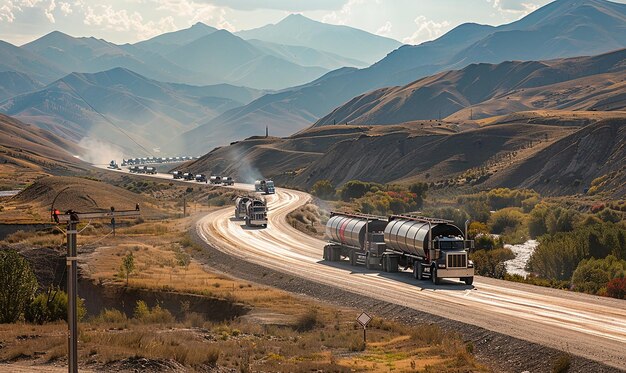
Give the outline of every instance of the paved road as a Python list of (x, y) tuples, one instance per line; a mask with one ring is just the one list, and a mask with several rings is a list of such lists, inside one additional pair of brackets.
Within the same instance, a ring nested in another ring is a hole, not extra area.
[[(497, 332), (562, 350), (626, 370), (626, 301), (503, 281), (476, 276), (473, 287), (454, 281), (444, 281), (442, 285), (434, 286), (428, 281), (417, 281), (407, 272), (392, 274), (352, 267), (347, 263), (330, 263), (321, 260), (324, 241), (309, 236), (291, 227), (286, 220), (287, 214), (310, 200), (311, 196), (303, 192), (277, 188), (277, 194), (266, 197), (270, 206), (268, 228), (249, 228), (233, 218), (234, 207), (230, 206), (210, 213), (198, 221), (196, 228), (203, 239), (218, 249), (240, 259), (273, 269), (396, 304), (477, 326)], [(236, 189), (253, 190), (252, 185), (236, 184)], [(155, 177), (172, 178), (166, 174), (160, 174)]]

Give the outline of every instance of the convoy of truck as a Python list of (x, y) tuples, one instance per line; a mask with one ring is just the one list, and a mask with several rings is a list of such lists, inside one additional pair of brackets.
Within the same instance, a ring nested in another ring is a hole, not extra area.
[(256, 180), (255, 183), (255, 190), (256, 192), (260, 192), (266, 194), (274, 194), (275, 192), (274, 182), (271, 180), (261, 179), (263, 180)]
[[(386, 272), (398, 272), (399, 268), (411, 269), (414, 278), (421, 280), (428, 278), (435, 284), (439, 284), (442, 278), (457, 278), (470, 286), (474, 281), (474, 266), (468, 255), (473, 246), (473, 241), (467, 239), (467, 221), (464, 232), (448, 220), (412, 215), (393, 215), (389, 217), (338, 212), (332, 212), (326, 226), (326, 235), (329, 241), (323, 248), (323, 259), (329, 261), (340, 261), (347, 258), (351, 265), (363, 264), (368, 269), (381, 269)], [(235, 218), (244, 220), (247, 227), (268, 227), (268, 208), (265, 199), (255, 196), (238, 196), (235, 200)], [(175, 171), (171, 173), (174, 179), (192, 180), (217, 185), (234, 185), (233, 178), (213, 175), (208, 178), (205, 174), (194, 174), (189, 172)], [(272, 180), (264, 179), (255, 181), (255, 192), (267, 194), (275, 194), (275, 188)], [(128, 168), (131, 173), (157, 173), (154, 167), (133, 165)], [(114, 169), (117, 165), (113, 160), (108, 167)]]
[(468, 249), (472, 248), (473, 241), (466, 240), (467, 224), (464, 232), (447, 220), (408, 215), (395, 215), (387, 218), (375, 216), (333, 212), (326, 225), (326, 235), (330, 241), (323, 249), (323, 259), (330, 261), (337, 261), (347, 257), (352, 265), (363, 264), (369, 269), (381, 268), (386, 272), (397, 272), (399, 267), (412, 269), (414, 278), (421, 280), (427, 277), (436, 285), (444, 278), (457, 278), (469, 285), (473, 284), (474, 270), (472, 261), (468, 259)]
[(238, 196), (235, 200), (235, 219), (245, 219), (246, 226), (251, 227), (267, 227), (268, 222), (267, 213), (267, 204), (264, 199), (253, 196)]

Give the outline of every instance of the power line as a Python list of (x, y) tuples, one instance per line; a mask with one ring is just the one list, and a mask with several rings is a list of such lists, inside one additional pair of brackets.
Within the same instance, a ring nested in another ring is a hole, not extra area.
[(147, 149), (139, 143), (121, 128), (114, 123), (110, 120), (87, 101), (79, 92), (66, 82), (62, 81), (67, 87), (71, 90), (86, 104), (94, 111), (101, 116), (104, 120), (110, 124), (122, 133), (127, 137), (134, 143), (146, 152), (150, 156), (154, 157), (154, 155)]

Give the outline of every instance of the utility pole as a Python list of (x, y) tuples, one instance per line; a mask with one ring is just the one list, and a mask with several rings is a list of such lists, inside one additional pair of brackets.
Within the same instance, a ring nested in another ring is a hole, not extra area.
[(115, 217), (125, 217), (140, 216), (139, 205), (136, 205), (136, 210), (116, 211), (112, 206), (109, 212), (101, 212), (81, 213), (70, 210), (64, 214), (60, 214), (58, 210), (52, 209), (52, 217), (56, 223), (67, 222), (67, 228), (66, 234), (67, 242), (67, 255), (66, 259), (67, 271), (68, 311), (68, 373), (78, 373), (78, 358), (77, 354), (78, 330), (77, 307), (77, 233), (78, 235), (77, 226), (81, 219), (110, 219), (114, 221)]

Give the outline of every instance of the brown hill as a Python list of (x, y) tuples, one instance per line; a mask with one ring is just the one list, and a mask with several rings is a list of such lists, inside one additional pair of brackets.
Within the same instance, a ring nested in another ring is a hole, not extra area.
[(67, 174), (87, 167), (87, 165), (74, 156), (82, 153), (82, 148), (60, 137), (33, 125), (24, 123), (7, 116), (0, 114), (0, 181), (0, 188), (10, 188), (31, 182), (38, 176), (50, 174)]
[(7, 206), (28, 206), (29, 210), (39, 213), (40, 217), (47, 218), (52, 203), (56, 196), (54, 207), (63, 212), (72, 209), (79, 212), (96, 211), (109, 211), (111, 205), (118, 210), (127, 210), (135, 208), (136, 203), (140, 203), (141, 212), (150, 215), (158, 213), (158, 204), (155, 200), (103, 182), (77, 177), (51, 176), (41, 178), (8, 201)]
[(369, 124), (389, 124), (409, 121), (449, 117), (453, 120), (475, 119), (521, 111), (538, 109), (579, 110), (626, 110), (626, 48), (618, 51), (591, 57), (581, 57), (538, 62), (506, 62), (498, 64), (474, 64), (460, 70), (446, 72), (418, 80), (405, 86), (379, 89), (356, 97), (316, 122), (314, 127), (336, 123)]
[(623, 197), (626, 193), (626, 166), (624, 162), (626, 158), (626, 128), (624, 124), (625, 118), (619, 119), (606, 119), (585, 127), (559, 140), (525, 160), (521, 161), (509, 168), (504, 169), (489, 184), (499, 185), (522, 188), (531, 188), (544, 194), (568, 194), (583, 193), (591, 189), (591, 193), (603, 192), (608, 195)]
[[(251, 181), (261, 176), (274, 178), (279, 184), (309, 189), (318, 179), (329, 179), (336, 187), (352, 179), (386, 183), (420, 181), (443, 184), (451, 181), (488, 187), (505, 186), (534, 187), (540, 184), (531, 182), (533, 173), (523, 173), (533, 164), (568, 165), (567, 157), (556, 156), (562, 147), (580, 137), (601, 123), (620, 123), (626, 120), (626, 113), (535, 111), (458, 124), (453, 124), (434, 121), (423, 121), (384, 126), (350, 126), (342, 125), (314, 127), (287, 138), (269, 138), (253, 137), (213, 151), (183, 168), (196, 172), (232, 175), (243, 181)], [(594, 158), (583, 158), (575, 165), (586, 172), (580, 179), (578, 189), (568, 187), (555, 182), (536, 188), (543, 193), (556, 195), (576, 192), (604, 173), (614, 172), (613, 168), (595, 170), (597, 165), (604, 157), (600, 155)], [(624, 142), (617, 136), (614, 145), (596, 143), (597, 146), (619, 149), (617, 144)], [(616, 156), (611, 156), (615, 164), (621, 163)], [(535, 158), (542, 154), (551, 154), (546, 158)], [(551, 156), (556, 164), (547, 161)], [(607, 183), (609, 189), (617, 189)], [(554, 169), (545, 172), (557, 173)]]

